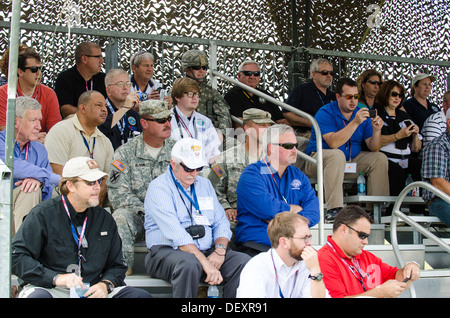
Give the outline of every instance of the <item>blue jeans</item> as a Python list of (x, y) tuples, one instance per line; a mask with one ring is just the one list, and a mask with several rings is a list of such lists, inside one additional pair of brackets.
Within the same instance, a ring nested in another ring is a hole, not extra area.
[(450, 227), (450, 204), (446, 201), (438, 197), (436, 197), (431, 203), (429, 207), (429, 213), (433, 215), (439, 217), (439, 219), (449, 227)]

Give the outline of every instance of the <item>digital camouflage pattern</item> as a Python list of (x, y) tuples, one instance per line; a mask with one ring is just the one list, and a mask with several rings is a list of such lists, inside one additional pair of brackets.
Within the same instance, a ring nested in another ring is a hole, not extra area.
[(110, 176), (107, 182), (108, 194), (112, 210), (112, 214), (117, 224), (119, 233), (122, 239), (124, 259), (130, 269), (134, 263), (134, 248), (135, 242), (145, 239), (144, 220), (144, 201), (149, 183), (154, 179), (166, 171), (170, 161), (172, 148), (176, 141), (169, 138), (165, 140), (164, 145), (159, 154), (157, 159), (153, 158), (141, 134), (117, 149), (113, 157), (110, 172)]

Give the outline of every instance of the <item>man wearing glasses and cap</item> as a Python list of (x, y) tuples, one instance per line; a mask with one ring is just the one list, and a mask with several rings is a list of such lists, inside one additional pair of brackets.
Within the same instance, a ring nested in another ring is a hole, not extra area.
[[(325, 202), (327, 207), (325, 218), (326, 223), (332, 223), (337, 213), (343, 206), (343, 185), (344, 177), (356, 179), (361, 171), (367, 178), (367, 195), (389, 196), (388, 161), (386, 156), (378, 150), (381, 148), (381, 132), (384, 122), (376, 113), (372, 119), (368, 108), (357, 108), (359, 96), (356, 82), (347, 78), (341, 78), (336, 85), (336, 100), (322, 107), (315, 116), (322, 134), (324, 189)], [(310, 141), (305, 153), (315, 158), (317, 157), (316, 133), (313, 127)], [(305, 165), (305, 172), (309, 177), (316, 178), (317, 166), (307, 161)], [(370, 151), (362, 151), (362, 143), (365, 143)]]
[[(289, 124), (278, 106), (270, 102), (259, 96), (245, 90), (239, 86), (235, 86), (225, 94), (224, 98), (230, 106), (230, 114), (236, 117), (242, 119), (243, 115), (243, 111), (249, 108), (256, 108), (261, 109), (270, 113), (274, 121), (279, 124)], [(270, 96), (270, 93), (262, 89), (258, 88), (260, 82), (261, 74), (260, 68), (257, 62), (250, 60), (245, 60), (239, 67), (239, 71), (237, 75), (238, 81)], [(240, 124), (234, 123), (234, 127), (240, 127)]]
[(380, 258), (365, 250), (371, 230), (372, 219), (365, 210), (358, 206), (347, 206), (338, 213), (334, 222), (332, 235), (328, 236), (327, 243), (318, 251), (319, 261), (326, 287), (332, 298), (353, 297), (367, 297), (388, 298), (397, 297), (404, 291), (408, 289), (412, 282), (418, 280), (420, 276), (420, 267), (415, 261), (407, 262), (402, 270), (382, 262)]
[(70, 288), (79, 288), (84, 289), (79, 296), (84, 298), (141, 297), (151, 297), (146, 291), (125, 286), (124, 282), (126, 267), (122, 259), (121, 241), (114, 220), (109, 212), (98, 206), (99, 202), (100, 185), (106, 174), (99, 170), (96, 160), (86, 157), (77, 157), (70, 160), (65, 164), (59, 186), (61, 195), (40, 204), (31, 210), (12, 242), (12, 272), (27, 284), (18, 297), (31, 298), (67, 298), (71, 293)]
[(230, 225), (223, 209), (217, 199), (214, 189), (208, 179), (199, 176), (199, 172), (208, 164), (202, 154), (203, 146), (200, 141), (189, 137), (178, 140), (172, 149), (170, 164), (165, 173), (152, 181), (149, 186), (145, 200), (145, 220), (146, 240), (149, 253), (146, 258), (145, 264), (147, 272), (153, 277), (163, 279), (173, 284), (173, 298), (191, 298), (197, 296), (199, 283), (203, 281), (211, 285), (224, 284), (224, 298), (234, 298), (239, 281), (240, 272), (249, 259), (247, 255), (229, 249), (228, 244), (231, 237)]
[(114, 153), (110, 169), (110, 176), (107, 182), (108, 195), (114, 218), (117, 224), (119, 233), (122, 239), (124, 259), (128, 267), (127, 275), (131, 275), (134, 263), (134, 249), (135, 243), (144, 240), (144, 201), (148, 186), (151, 181), (166, 171), (170, 162), (172, 146), (176, 143), (170, 138), (171, 132), (170, 118), (173, 114), (165, 101), (155, 100), (147, 100), (140, 103), (139, 111), (140, 117), (140, 124), (143, 128), (142, 134), (123, 145)]
[[(41, 113), (42, 111), (41, 127), (39, 137), (39, 141), (43, 142), (48, 131), (57, 123), (62, 120), (61, 118), (58, 101), (56, 94), (50, 87), (46, 86), (41, 83), (42, 77), (42, 72), (44, 68), (41, 63), (40, 54), (30, 49), (19, 54), (18, 59), (18, 68), (17, 73), (18, 77), (17, 84), (17, 92), (16, 96), (24, 96), (33, 98), (39, 102), (42, 106)], [(0, 130), (6, 129), (7, 93), (8, 85), (0, 86)]]
[(263, 150), (265, 155), (262, 160), (256, 162), (246, 167), (242, 173), (237, 186), (237, 213), (236, 242), (241, 250), (253, 256), (262, 251), (267, 251), (270, 247), (270, 242), (267, 232), (268, 223), (273, 219), (276, 214), (286, 211), (297, 213), (309, 219), (311, 227), (318, 223), (320, 218), (319, 209), (319, 202), (307, 176), (298, 168), (293, 165), (297, 159), (297, 150), (298, 144), (293, 128), (287, 125), (277, 124), (266, 129), (263, 139)]

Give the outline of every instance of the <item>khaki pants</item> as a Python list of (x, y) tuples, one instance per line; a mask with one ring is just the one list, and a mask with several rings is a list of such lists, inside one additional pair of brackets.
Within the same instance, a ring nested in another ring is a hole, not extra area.
[[(343, 207), (343, 179), (356, 179), (361, 171), (364, 173), (366, 180), (367, 195), (389, 196), (388, 161), (387, 157), (383, 153), (377, 152), (362, 152), (349, 162), (357, 163), (357, 173), (344, 173), (346, 160), (344, 153), (338, 149), (323, 149), (323, 163), (324, 199), (328, 210), (335, 208), (339, 208)], [(317, 169), (316, 165), (309, 162), (305, 162), (305, 174), (312, 178), (317, 178)], [(311, 156), (317, 159), (317, 154), (312, 152)]]
[(12, 235), (15, 235), (20, 226), (23, 222), (24, 219), (31, 209), (42, 201), (42, 193), (40, 188), (36, 191), (28, 193), (22, 192), (20, 185), (13, 190), (13, 197), (12, 201), (13, 207), (13, 224)]

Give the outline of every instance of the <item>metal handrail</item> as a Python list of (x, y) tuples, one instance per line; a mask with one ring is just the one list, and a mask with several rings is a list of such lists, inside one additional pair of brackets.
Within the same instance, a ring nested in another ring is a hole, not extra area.
[[(318, 194), (320, 219), (318, 224), (319, 232), (319, 240), (320, 244), (325, 244), (324, 224), (323, 213), (324, 210), (323, 205), (323, 172), (322, 141), (320, 128), (314, 117), (292, 106), (278, 100), (273, 97), (253, 88), (238, 81), (221, 73), (216, 70), (212, 70), (210, 74), (221, 78), (235, 85), (239, 86), (247, 91), (264, 98), (266, 100), (285, 109), (311, 121), (316, 133), (317, 157), (315, 159), (298, 150), (297, 152), (299, 156), (317, 165), (317, 184), (318, 188), (317, 190)], [(233, 116), (232, 118), (235, 122), (237, 118)]]
[[(407, 195), (409, 191), (416, 187), (425, 188), (439, 196), (450, 204), (450, 196), (428, 183), (421, 181), (417, 181), (409, 184), (402, 190), (394, 204), (391, 219), (391, 229), (390, 231), (392, 247), (400, 267), (404, 267), (405, 263), (401, 254), (399, 247), (397, 235), (397, 223), (399, 218), (416, 230), (434, 242), (450, 254), (450, 246), (441, 239), (400, 211), (400, 207), (404, 199)], [(409, 287), (411, 298), (416, 298), (416, 293), (413, 284)]]

